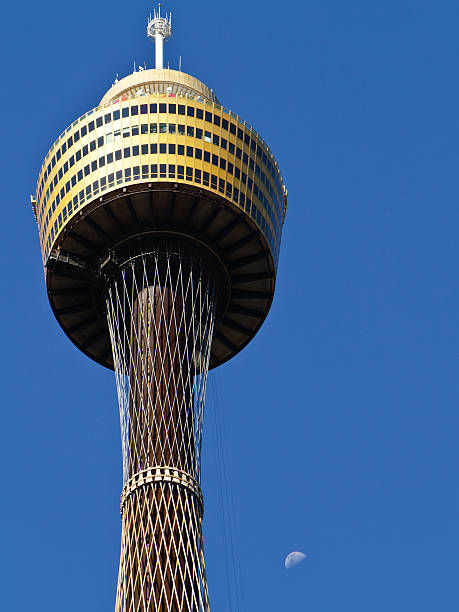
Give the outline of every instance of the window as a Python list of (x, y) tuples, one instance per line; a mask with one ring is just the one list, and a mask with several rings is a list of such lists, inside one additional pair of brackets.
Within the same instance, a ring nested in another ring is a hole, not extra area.
[(101, 127), (103, 123), (103, 121), (102, 117), (97, 117), (96, 120), (96, 127)]
[(122, 117), (124, 118), (129, 116), (129, 108), (123, 108), (122, 111)]
[(181, 135), (185, 135), (185, 125), (179, 124), (178, 127), (178, 134)]
[(243, 153), (243, 164), (244, 162), (247, 166), (248, 162), (248, 155), (245, 153)]
[(160, 154), (165, 154), (166, 152), (166, 143), (161, 143), (159, 146), (159, 150)]
[(168, 144), (169, 154), (175, 154), (176, 152), (176, 145), (174, 144)]
[(205, 130), (204, 137), (205, 142), (211, 143), (211, 133)]
[(166, 176), (166, 164), (160, 164), (160, 176), (161, 178), (165, 178)]
[(212, 123), (212, 113), (207, 111), (205, 113), (205, 118), (206, 122), (208, 122)]
[(147, 144), (143, 144), (142, 146), (141, 144), (141, 151), (142, 155), (147, 155), (148, 153), (148, 146)]
[(208, 151), (204, 151), (204, 160), (205, 162), (209, 162), (210, 164), (210, 153)]
[(192, 157), (193, 157), (193, 147), (187, 146), (187, 156)]
[(97, 170), (97, 160), (95, 160), (91, 162), (91, 171), (93, 171)]
[(131, 107), (131, 115), (136, 116), (134, 115), (138, 115), (138, 106), (136, 105)]
[(148, 132), (148, 124), (141, 124), (141, 134), (147, 134)]
[(165, 123), (160, 123), (159, 126), (159, 133), (167, 133), (167, 124)]
[(184, 155), (184, 145), (177, 145), (177, 154), (180, 155)]
[(198, 128), (196, 128), (195, 133), (196, 138), (201, 139), (202, 139), (203, 131), (202, 129)]
[(90, 167), (88, 163), (84, 168), (84, 175), (87, 176), (90, 172)]
[(87, 133), (87, 128), (88, 127), (84, 126), (80, 129), (81, 137), (82, 137), (86, 135)]
[(125, 179), (126, 181), (130, 181), (131, 179), (131, 168), (126, 168), (125, 171)]
[(149, 172), (149, 166), (147, 165), (142, 165), (142, 178), (148, 178)]
[(197, 169), (195, 169), (195, 180), (196, 182), (201, 183), (201, 170)]
[(96, 148), (96, 141), (94, 140), (90, 142), (89, 148), (91, 152), (95, 150)]
[(107, 164), (112, 163), (113, 161), (113, 153), (109, 153), (108, 155), (107, 153)]
[(151, 176), (154, 178), (156, 178), (158, 173), (158, 169), (157, 164), (152, 164), (150, 168), (151, 168)]
[(107, 124), (111, 122), (111, 113), (107, 113), (106, 115), (105, 113), (104, 119), (104, 123)]
[(155, 102), (154, 104), (150, 104), (150, 113), (157, 113), (157, 105)]
[(234, 168), (232, 163), (228, 162), (228, 169), (227, 167), (228, 173), (233, 174), (233, 172)]
[(202, 158), (202, 150), (198, 148), (195, 148), (195, 156), (196, 158), (201, 160)]
[(236, 149), (236, 157), (239, 159), (241, 159), (242, 155), (242, 152), (240, 148), (238, 146)]
[(222, 158), (220, 158), (220, 168), (224, 170), (226, 170), (226, 161)]
[(130, 147), (125, 147), (124, 150), (124, 154), (123, 152), (124, 158), (130, 157)]
[(97, 139), (97, 146), (98, 148), (102, 146), (103, 146), (104, 142), (104, 138), (102, 136)]
[(118, 120), (120, 117), (120, 111), (119, 109), (114, 111), (113, 112), (113, 121)]
[(230, 124), (230, 133), (234, 135), (236, 135), (236, 128), (235, 124), (231, 123)]
[(85, 156), (88, 154), (88, 145), (85, 145), (82, 150), (82, 155)]
[(169, 133), (171, 134), (175, 134), (176, 132), (176, 124), (169, 124)]
[(192, 117), (194, 117), (194, 107), (188, 106), (187, 109), (187, 116)]
[(213, 154), (212, 155), (212, 164), (218, 166), (218, 161), (219, 159), (217, 155)]
[(218, 147), (219, 145), (219, 136), (218, 136), (214, 134), (213, 137), (213, 144), (217, 145)]
[(228, 144), (228, 149), (231, 154), (234, 154), (235, 150), (235, 146), (230, 141)]
[(172, 114), (176, 114), (176, 104), (169, 104), (169, 113)]
[(211, 187), (215, 189), (217, 189), (217, 178), (216, 176), (212, 174), (211, 177)]
[(235, 177), (238, 179), (240, 179), (240, 172), (239, 168), (235, 167), (234, 172)]
[(179, 104), (178, 107), (178, 114), (183, 115), (185, 115), (185, 106)]
[(196, 109), (196, 118), (197, 118), (202, 120), (203, 118), (203, 110), (201, 109)]
[(189, 167), (186, 167), (186, 180), (191, 181), (193, 180), (193, 168)]
[(140, 110), (141, 114), (147, 114), (148, 112), (148, 106), (147, 104), (144, 104), (140, 105)]
[(155, 123), (151, 123), (150, 126), (150, 133), (157, 133), (157, 124)]
[(156, 143), (154, 144), (150, 144), (150, 153), (152, 154), (156, 154), (157, 152), (157, 145)]
[(175, 178), (175, 165), (173, 164), (169, 164), (168, 171), (170, 179), (171, 178)]
[(137, 124), (136, 126), (132, 126), (132, 131), (131, 129), (132, 136), (136, 136), (139, 135), (139, 127)]
[(194, 128), (191, 126), (187, 126), (187, 136), (194, 137)]
[(177, 168), (177, 178), (182, 179), (184, 178), (184, 166), (182, 165), (178, 165)]
[(121, 160), (121, 150), (117, 150), (116, 152), (115, 150), (115, 160)]
[(105, 156), (103, 156), (99, 158), (99, 168), (103, 167), (105, 164)]

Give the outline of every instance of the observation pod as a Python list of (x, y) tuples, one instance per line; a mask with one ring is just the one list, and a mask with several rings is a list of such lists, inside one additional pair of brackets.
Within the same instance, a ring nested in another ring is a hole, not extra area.
[(207, 371), (233, 357), (254, 337), (267, 315), (273, 298), (282, 229), (286, 208), (286, 191), (276, 160), (261, 137), (237, 115), (222, 106), (212, 91), (197, 79), (177, 70), (159, 68), (135, 72), (112, 85), (96, 108), (74, 121), (53, 144), (43, 163), (32, 203), (38, 226), (49, 302), (60, 326), (76, 346), (95, 361), (115, 371), (120, 413), (123, 452), (122, 535), (120, 568), (116, 604), (116, 611), (179, 610), (196, 611), (209, 610), (202, 541), (203, 498), (200, 487), (201, 437)]

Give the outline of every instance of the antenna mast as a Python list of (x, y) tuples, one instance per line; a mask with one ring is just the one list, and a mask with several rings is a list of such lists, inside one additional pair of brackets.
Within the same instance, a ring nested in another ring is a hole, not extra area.
[(171, 23), (171, 13), (162, 17), (160, 12), (161, 4), (158, 4), (158, 11), (154, 10), (153, 19), (151, 13), (147, 26), (147, 37), (155, 41), (155, 69), (163, 69), (163, 42), (169, 38), (172, 32)]

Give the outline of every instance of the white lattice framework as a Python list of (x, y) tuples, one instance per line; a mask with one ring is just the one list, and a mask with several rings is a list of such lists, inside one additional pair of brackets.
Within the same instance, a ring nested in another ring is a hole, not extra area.
[(209, 610), (202, 538), (203, 501), (200, 486), (201, 440), (206, 383), (215, 315), (215, 289), (213, 276), (203, 258), (162, 243), (155, 249), (129, 257), (113, 273), (107, 290), (107, 312), (113, 352), (121, 423), (124, 486), (121, 503), (122, 521), (122, 543), (116, 605), (116, 612), (179, 611), (200, 612)]

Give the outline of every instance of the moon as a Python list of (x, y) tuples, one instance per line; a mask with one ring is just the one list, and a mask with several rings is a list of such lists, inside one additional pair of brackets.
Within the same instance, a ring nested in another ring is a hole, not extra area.
[(294, 566), (302, 562), (306, 557), (306, 556), (303, 552), (297, 551), (293, 551), (286, 556), (284, 564), (286, 569), (289, 569)]

